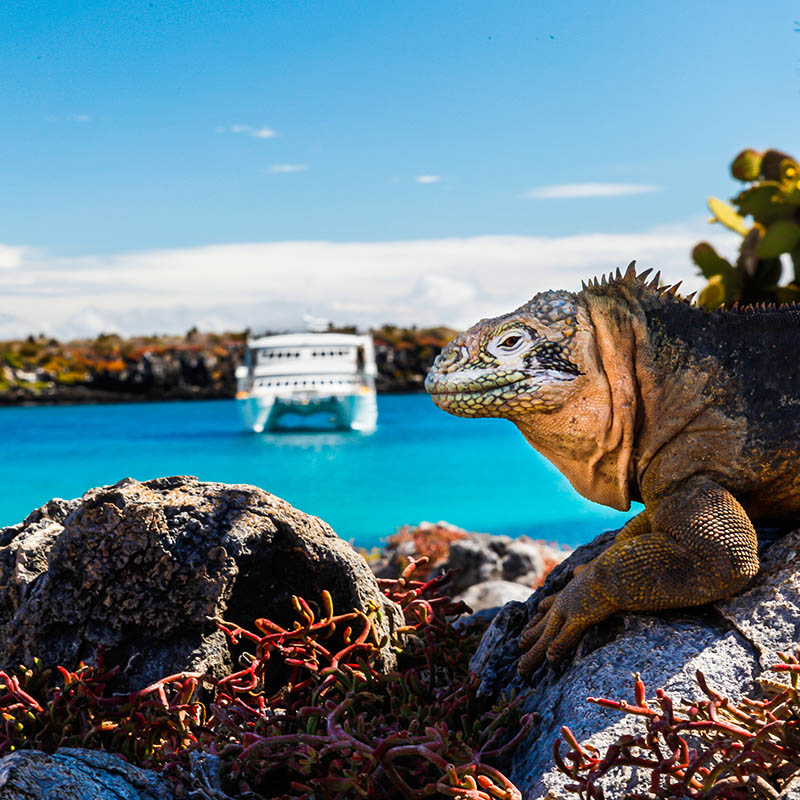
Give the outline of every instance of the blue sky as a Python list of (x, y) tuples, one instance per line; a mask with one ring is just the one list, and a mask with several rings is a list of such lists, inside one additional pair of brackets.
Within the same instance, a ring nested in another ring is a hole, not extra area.
[[(8, 297), (6, 316), (12, 327), (56, 319), (62, 333), (131, 316), (123, 328), (181, 326), (195, 317), (213, 326), (306, 304), (321, 313), (368, 322), (413, 314), (417, 303), (428, 302), (443, 321), (465, 325), (467, 314), (517, 299), (511, 288), (518, 281), (520, 301), (557, 278), (559, 249), (552, 250), (550, 267), (536, 258), (540, 244), (564, 243), (570, 253), (580, 235), (618, 236), (613, 247), (572, 266), (567, 289), (629, 250), (631, 259), (643, 252), (684, 278), (693, 272), (680, 242), (662, 252), (623, 237), (672, 233), (688, 243), (704, 235), (705, 197), (731, 195), (737, 188), (726, 172), (731, 157), (745, 146), (798, 150), (800, 83), (800, 3), (772, 2), (413, 2), (159, 2), (21, 2), (7, 0), (0, 7), (0, 147), (4, 156), (0, 197), (0, 291)], [(409, 292), (359, 294), (360, 275), (340, 266), (353, 255), (345, 248), (372, 244), (362, 269), (374, 262), (388, 284), (408, 276)], [(174, 287), (155, 298), (136, 282), (154, 280), (174, 268)], [(277, 243), (332, 243), (314, 253), (314, 264)], [(474, 299), (454, 309), (434, 308), (437, 291)], [(480, 278), (508, 265), (502, 293)], [(215, 256), (236, 290), (223, 291), (213, 265)], [(312, 286), (341, 269), (343, 278), (315, 294)], [(443, 260), (434, 254), (454, 240), (462, 243)], [(299, 283), (280, 293), (288, 270)]]

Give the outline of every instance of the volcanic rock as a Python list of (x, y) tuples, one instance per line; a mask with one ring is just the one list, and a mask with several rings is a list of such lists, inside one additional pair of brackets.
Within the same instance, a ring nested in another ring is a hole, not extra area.
[(130, 765), (120, 757), (103, 751), (63, 748), (50, 755), (34, 750), (22, 750), (7, 755), (0, 760), (0, 796), (5, 800), (173, 800), (174, 794), (168, 782), (154, 772)]
[[(566, 724), (581, 744), (594, 746), (602, 753), (623, 734), (644, 732), (641, 719), (587, 702), (588, 696), (632, 701), (632, 671), (640, 672), (650, 698), (661, 687), (679, 703), (703, 698), (696, 680), (697, 669), (703, 672), (710, 687), (736, 701), (743, 696), (757, 696), (761, 691), (759, 681), (770, 665), (778, 662), (777, 651), (795, 652), (800, 636), (800, 532), (791, 533), (772, 545), (762, 557), (762, 569), (747, 591), (715, 604), (654, 615), (618, 615), (588, 630), (571, 661), (556, 667), (545, 663), (525, 682), (516, 673), (519, 634), (541, 599), (566, 585), (576, 565), (589, 561), (609, 546), (615, 534), (605, 533), (554, 569), (542, 588), (524, 603), (510, 602), (496, 615), (471, 662), (471, 668), (482, 677), (481, 692), (490, 698), (515, 689), (524, 695), (523, 709), (538, 714), (537, 723), (516, 749), (505, 771), (527, 800), (561, 798), (570, 779), (555, 767), (552, 744)], [(650, 773), (618, 768), (600, 781), (607, 798), (618, 798), (634, 791), (648, 793)]]
[[(323, 588), (331, 592), (335, 610), (380, 608), (384, 612), (375, 624), (386, 634), (402, 622), (402, 611), (382, 594), (364, 559), (323, 522), (254, 486), (205, 483), (191, 477), (169, 477), (142, 482), (128, 478), (112, 486), (92, 489), (77, 501), (52, 500), (21, 523), (0, 531), (0, 665), (30, 664), (36, 656), (47, 665), (94, 663), (100, 646), (105, 650), (105, 664), (121, 664), (123, 671), (114, 691), (134, 691), (172, 673), (189, 670), (219, 675), (231, 670), (234, 656), (216, 622), (223, 620), (249, 627), (260, 616), (290, 627), (294, 617), (290, 596), (297, 594), (318, 605)], [(396, 657), (387, 644), (383, 650), (382, 667), (392, 669)]]

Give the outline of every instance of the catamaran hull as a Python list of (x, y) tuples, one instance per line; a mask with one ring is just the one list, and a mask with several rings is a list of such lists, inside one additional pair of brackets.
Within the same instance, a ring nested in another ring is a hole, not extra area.
[(356, 395), (302, 398), (302, 399), (271, 396), (255, 395), (239, 396), (238, 401), (241, 414), (247, 427), (258, 433), (272, 430), (295, 429), (299, 426), (292, 424), (292, 417), (310, 417), (314, 415), (326, 415), (328, 423), (332, 428), (370, 433), (375, 430), (377, 423), (377, 405), (374, 391), (363, 391)]

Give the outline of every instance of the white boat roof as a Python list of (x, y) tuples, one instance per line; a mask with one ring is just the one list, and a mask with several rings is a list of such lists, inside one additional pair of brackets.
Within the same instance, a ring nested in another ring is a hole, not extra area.
[(298, 333), (264, 336), (248, 340), (248, 346), (252, 348), (273, 347), (329, 346), (359, 345), (371, 340), (371, 336), (365, 335), (330, 333)]

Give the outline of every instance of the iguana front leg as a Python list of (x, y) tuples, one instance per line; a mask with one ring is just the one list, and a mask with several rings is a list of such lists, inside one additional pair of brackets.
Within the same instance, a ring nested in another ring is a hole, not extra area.
[(518, 672), (525, 677), (547, 657), (550, 661), (559, 661), (575, 646), (587, 628), (618, 611), (648, 611), (701, 604), (727, 596), (741, 589), (758, 570), (757, 540), (754, 528), (741, 505), (725, 488), (707, 478), (695, 476), (669, 494), (647, 502), (646, 510), (628, 523), (605, 552), (584, 567), (560, 593), (539, 605), (545, 616), (532, 619), (520, 638), (520, 648), (525, 651), (518, 664)]

